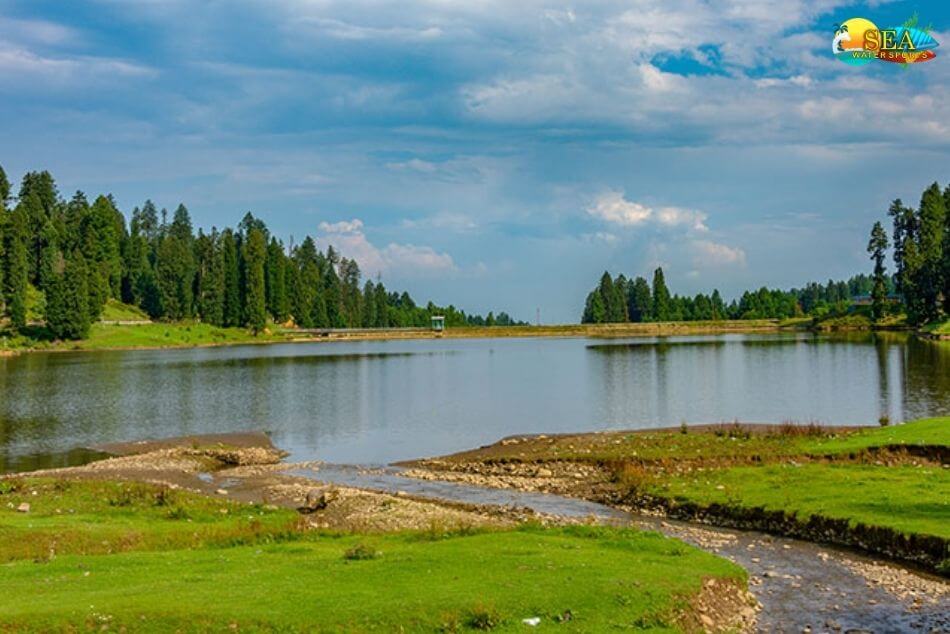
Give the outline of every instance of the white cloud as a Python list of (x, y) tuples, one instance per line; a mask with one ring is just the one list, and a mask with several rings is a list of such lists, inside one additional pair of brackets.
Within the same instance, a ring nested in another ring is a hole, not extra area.
[(627, 200), (622, 191), (608, 191), (597, 197), (587, 209), (588, 214), (611, 224), (627, 227), (635, 227), (650, 222), (667, 227), (675, 227), (682, 226), (695, 231), (703, 232), (708, 230), (705, 222), (707, 215), (700, 211), (668, 206), (656, 208), (637, 202)]
[(587, 210), (589, 214), (609, 223), (624, 226), (638, 226), (650, 220), (653, 215), (653, 210), (649, 207), (636, 202), (626, 200), (622, 191), (609, 191), (597, 197), (593, 203)]
[(334, 223), (320, 222), (318, 228), (323, 232), (329, 234), (353, 234), (362, 232), (363, 222), (359, 219), (354, 219), (350, 221), (341, 221)]
[(408, 277), (454, 272), (457, 268), (450, 254), (437, 251), (431, 247), (409, 244), (391, 243), (380, 249), (370, 242), (363, 231), (364, 223), (359, 219), (332, 223), (320, 222), (319, 228), (323, 235), (317, 237), (317, 243), (324, 248), (331, 245), (346, 257), (355, 259), (366, 276), (370, 277), (380, 274), (390, 273)]
[(674, 207), (663, 207), (656, 210), (656, 219), (660, 224), (668, 226), (686, 226), (696, 231), (707, 231), (708, 227), (704, 224), (707, 216), (704, 212)]
[(744, 266), (746, 262), (746, 254), (743, 249), (726, 245), (708, 240), (696, 240), (691, 243), (694, 251), (694, 263), (698, 268), (713, 266), (733, 265)]

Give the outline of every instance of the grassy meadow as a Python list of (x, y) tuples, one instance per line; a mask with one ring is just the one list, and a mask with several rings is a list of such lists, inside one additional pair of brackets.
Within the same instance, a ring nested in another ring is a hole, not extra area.
[[(209, 498), (150, 485), (20, 478), (0, 481), (0, 630), (41, 631), (99, 628), (158, 631), (203, 631), (239, 628), (243, 631), (422, 632), (479, 630), (522, 631), (524, 618), (540, 617), (539, 631), (600, 631), (630, 627), (652, 631), (678, 631), (678, 617), (707, 577), (745, 582), (745, 572), (729, 562), (654, 533), (599, 527), (523, 528), (449, 533), (431, 531), (362, 535), (303, 530), (294, 512)], [(15, 510), (23, 502), (32, 505), (28, 513)]]

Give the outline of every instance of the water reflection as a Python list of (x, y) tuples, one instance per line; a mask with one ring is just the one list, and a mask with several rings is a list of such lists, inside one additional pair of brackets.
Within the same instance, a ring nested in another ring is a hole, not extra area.
[(126, 439), (256, 429), (272, 431), (275, 442), (291, 451), (294, 458), (344, 462), (379, 463), (458, 450), (490, 442), (509, 434), (678, 425), (681, 421), (809, 421), (874, 424), (883, 414), (896, 421), (950, 412), (950, 346), (885, 334), (855, 336), (739, 335), (605, 340), (562, 339), (401, 341), (303, 344), (190, 350), (28, 355), (0, 360), (0, 471), (24, 464), (25, 456), (60, 456), (73, 447)]

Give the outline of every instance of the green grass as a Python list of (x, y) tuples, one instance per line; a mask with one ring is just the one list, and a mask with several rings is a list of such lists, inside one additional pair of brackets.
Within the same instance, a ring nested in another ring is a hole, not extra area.
[(813, 439), (803, 444), (804, 453), (819, 454), (831, 454), (856, 451), (873, 447), (902, 445), (933, 446), (950, 446), (950, 417), (935, 417), (901, 424), (869, 429), (829, 439)]
[[(0, 577), (0, 626), (40, 630), (99, 623), (153, 631), (225, 630), (232, 622), (243, 630), (378, 631), (435, 632), (471, 629), (477, 622), (494, 621), (498, 631), (524, 631), (520, 619), (538, 616), (544, 619), (539, 631), (603, 631), (640, 625), (651, 631), (674, 631), (672, 617), (684, 598), (698, 591), (705, 576), (744, 578), (737, 566), (657, 534), (617, 529), (579, 527), (559, 529), (527, 529), (454, 536), (433, 542), (412, 534), (383, 535), (372, 538), (379, 557), (356, 561), (343, 556), (364, 537), (315, 535), (295, 542), (222, 549), (84, 557), (62, 557), (41, 566), (27, 561), (5, 566)], [(554, 619), (568, 612), (572, 620), (560, 625)]]
[(932, 334), (941, 335), (950, 335), (950, 319), (939, 322), (934, 322), (927, 325), (923, 328), (924, 331)]
[(767, 510), (795, 512), (800, 520), (815, 515), (836, 519), (848, 519), (853, 526), (862, 523), (869, 526), (888, 527), (907, 534), (925, 534), (950, 539), (950, 473), (940, 467), (882, 466), (847, 464), (782, 464), (757, 467), (735, 467), (665, 477), (647, 487), (648, 492), (681, 501), (690, 501), (705, 505), (716, 503), (749, 508), (761, 507)]
[(753, 458), (765, 460), (777, 460), (799, 455), (820, 456), (842, 454), (888, 445), (913, 445), (950, 446), (950, 417), (940, 417), (884, 427), (865, 428), (860, 430), (788, 425), (763, 433), (750, 433), (743, 427), (731, 424), (718, 425), (712, 430), (668, 430), (652, 432), (612, 432), (531, 438), (518, 442), (492, 445), (488, 448), (457, 454), (460, 460), (486, 460), (524, 462), (554, 460), (566, 460), (605, 463), (628, 460), (649, 461), (710, 460), (739, 460)]
[(118, 325), (96, 324), (91, 328), (89, 338), (72, 344), (75, 349), (89, 350), (123, 348), (151, 348), (250, 343), (265, 341), (284, 340), (279, 336), (261, 334), (256, 336), (248, 330), (241, 328), (221, 328), (202, 323), (152, 323), (139, 325)]
[[(146, 485), (30, 479), (0, 482), (0, 614), (0, 631), (52, 631), (99, 628), (157, 631), (221, 631), (234, 624), (244, 631), (456, 631), (491, 622), (498, 631), (523, 631), (522, 618), (542, 617), (541, 631), (604, 631), (617, 628), (675, 631), (675, 616), (709, 576), (744, 581), (745, 573), (734, 564), (656, 533), (601, 527), (544, 528), (529, 526), (507, 531), (470, 531), (433, 538), (430, 532), (365, 535), (343, 535), (287, 529), (297, 514), (207, 498), (178, 491), (159, 502), (160, 488)], [(30, 513), (18, 513), (7, 505), (24, 501), (32, 504)], [(557, 623), (567, 613), (571, 620)]]
[[(297, 515), (293, 512), (237, 503), (147, 484), (15, 478), (0, 481), (0, 562), (22, 559), (44, 559), (63, 554), (92, 554), (139, 550), (156, 550), (251, 541), (285, 535), (296, 527)], [(14, 511), (23, 502), (31, 505), (27, 514)]]
[(150, 321), (149, 315), (139, 308), (110, 298), (103, 308), (100, 318), (101, 321), (141, 321), (146, 322)]

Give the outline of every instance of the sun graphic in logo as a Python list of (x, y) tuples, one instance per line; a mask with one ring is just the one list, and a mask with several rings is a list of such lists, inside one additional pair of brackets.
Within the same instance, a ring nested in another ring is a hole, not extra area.
[(872, 61), (876, 56), (868, 53), (865, 47), (865, 34), (870, 31), (877, 32), (877, 26), (869, 20), (862, 18), (853, 18), (844, 22), (836, 28), (832, 44), (833, 52), (838, 59), (850, 65), (863, 65)]

